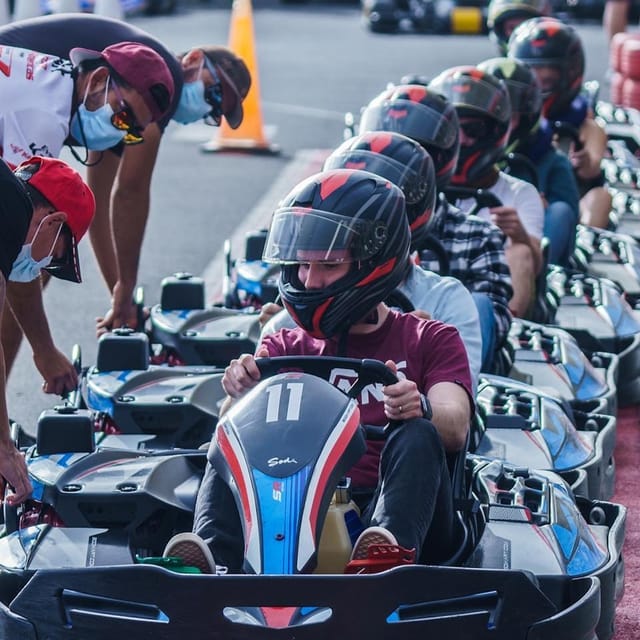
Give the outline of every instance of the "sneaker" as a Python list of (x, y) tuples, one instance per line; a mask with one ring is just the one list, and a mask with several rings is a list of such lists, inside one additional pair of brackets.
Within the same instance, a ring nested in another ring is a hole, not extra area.
[(181, 559), (184, 566), (196, 567), (203, 574), (218, 574), (218, 569), (212, 554), (207, 544), (196, 534), (186, 532), (175, 535), (171, 538), (164, 549), (163, 557), (177, 558)]
[(399, 545), (394, 535), (383, 527), (373, 526), (364, 530), (358, 538), (353, 548), (350, 561), (345, 568), (345, 573), (377, 573), (398, 566), (415, 563), (415, 549), (409, 550)]

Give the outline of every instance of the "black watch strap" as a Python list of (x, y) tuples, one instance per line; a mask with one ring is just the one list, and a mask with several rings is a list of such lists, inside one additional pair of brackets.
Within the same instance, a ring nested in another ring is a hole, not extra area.
[(421, 393), (420, 395), (420, 399), (423, 416), (426, 420), (431, 420), (433, 414), (431, 405), (429, 399), (425, 395)]

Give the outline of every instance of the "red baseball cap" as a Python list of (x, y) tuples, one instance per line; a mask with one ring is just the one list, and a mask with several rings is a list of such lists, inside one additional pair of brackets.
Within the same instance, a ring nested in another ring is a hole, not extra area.
[(158, 121), (168, 110), (172, 102), (174, 93), (174, 86), (173, 77), (163, 57), (148, 46), (134, 42), (120, 42), (107, 47), (100, 52), (82, 48), (73, 48), (70, 52), (70, 58), (74, 66), (86, 60), (103, 59), (128, 85), (139, 93), (152, 114), (152, 121)]
[(68, 248), (65, 257), (59, 260), (55, 260), (45, 269), (58, 278), (75, 282), (81, 282), (81, 276), (77, 245), (88, 229), (95, 213), (95, 201), (94, 194), (84, 181), (78, 172), (66, 163), (58, 159), (35, 156), (17, 166), (14, 172), (16, 176), (36, 189), (47, 199), (56, 210), (64, 212), (67, 217), (66, 224), (69, 234)]

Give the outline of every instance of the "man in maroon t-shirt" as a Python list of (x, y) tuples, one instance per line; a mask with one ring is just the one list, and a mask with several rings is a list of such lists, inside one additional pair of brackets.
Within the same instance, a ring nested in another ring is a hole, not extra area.
[[(436, 561), (448, 556), (453, 520), (452, 498), (446, 453), (458, 451), (465, 445), (473, 405), (469, 367), (464, 345), (455, 328), (433, 320), (422, 320), (411, 314), (398, 314), (381, 302), (401, 283), (407, 268), (410, 235), (402, 190), (383, 179), (365, 171), (342, 169), (318, 173), (294, 188), (273, 216), (263, 258), (283, 264), (279, 284), (281, 300), (298, 326), (265, 337), (255, 356), (324, 355), (379, 359), (398, 374), (399, 382), (389, 385), (367, 385), (358, 397), (362, 423), (383, 426), (390, 420), (401, 422), (384, 443), (368, 442), (367, 452), (350, 472), (354, 487), (359, 490), (364, 524), (369, 526), (356, 542), (347, 571), (371, 571), (369, 547), (386, 547), (398, 565), (413, 561), (417, 557)], [(164, 554), (193, 557), (200, 544), (203, 567), (222, 561), (232, 572), (242, 569), (242, 531), (231, 493), (209, 463), (198, 496), (194, 521), (194, 535), (171, 540)], [(230, 363), (221, 382), (229, 398), (223, 410), (259, 382), (260, 374), (253, 355), (246, 354)], [(341, 380), (350, 373), (340, 371)]]

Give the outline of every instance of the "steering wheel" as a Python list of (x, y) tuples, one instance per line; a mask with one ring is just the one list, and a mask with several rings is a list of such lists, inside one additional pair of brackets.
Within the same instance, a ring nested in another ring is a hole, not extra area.
[[(381, 383), (386, 386), (399, 382), (396, 374), (381, 361), (373, 359), (363, 359), (327, 356), (279, 356), (273, 357), (256, 358), (255, 362), (263, 378), (274, 376), (284, 370), (299, 370), (328, 380), (332, 371), (337, 368), (350, 369), (356, 372), (357, 378), (347, 392), (347, 396), (355, 399), (365, 386), (374, 383)], [(390, 420), (386, 428), (372, 425), (363, 425), (369, 439), (384, 439), (390, 431), (399, 426), (400, 422), (396, 420)]]
[(404, 313), (409, 313), (415, 310), (415, 307), (411, 301), (403, 292), (398, 289), (394, 289), (387, 297), (384, 301), (385, 304), (390, 307), (394, 307), (400, 309)]
[(520, 168), (525, 174), (530, 177), (526, 180), (529, 182), (539, 190), (539, 181), (537, 168), (533, 162), (528, 157), (523, 154), (515, 152), (509, 152), (504, 158), (506, 165), (505, 172), (511, 174), (514, 169)]
[(471, 187), (455, 186), (450, 186), (445, 189), (444, 193), (448, 201), (454, 202), (459, 199), (475, 199), (476, 205), (467, 213), (475, 215), (480, 209), (498, 207), (502, 206), (501, 200), (489, 190)]
[(552, 131), (558, 140), (557, 144), (560, 151), (566, 155), (570, 154), (569, 153), (570, 144), (573, 143), (574, 150), (578, 151), (583, 148), (583, 144), (580, 138), (579, 129), (573, 125), (565, 122), (555, 121), (552, 125)]

